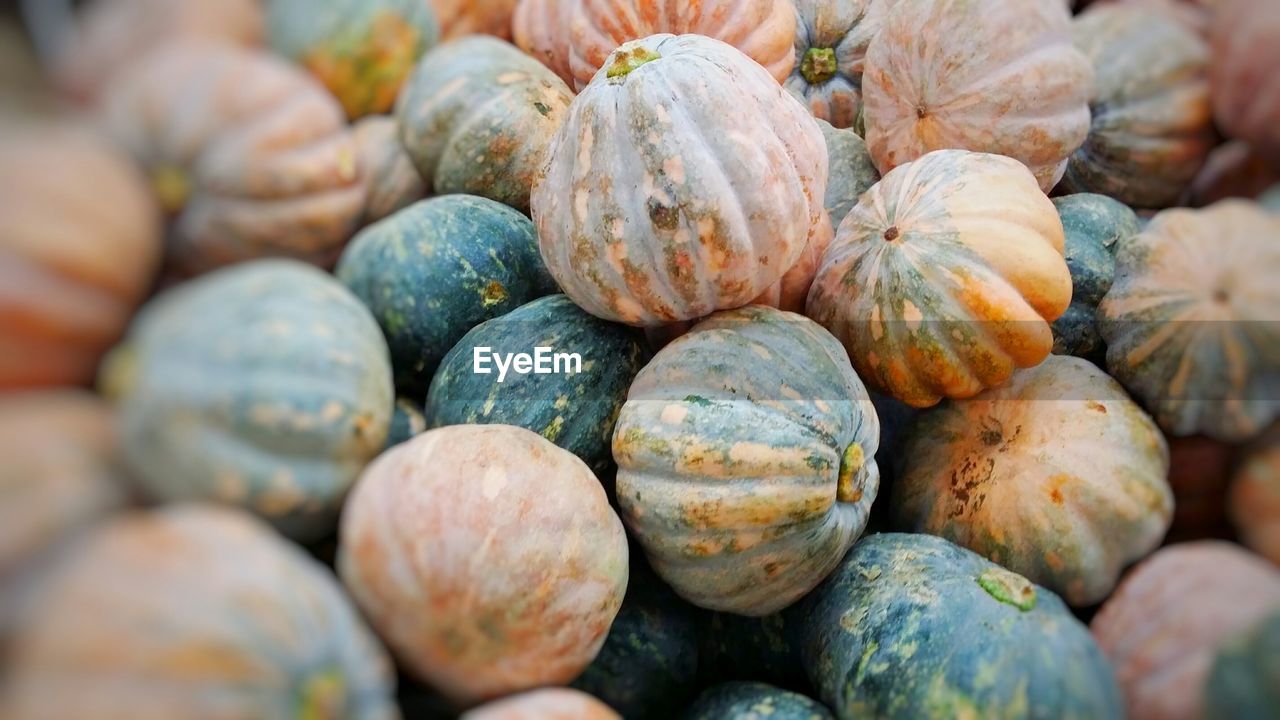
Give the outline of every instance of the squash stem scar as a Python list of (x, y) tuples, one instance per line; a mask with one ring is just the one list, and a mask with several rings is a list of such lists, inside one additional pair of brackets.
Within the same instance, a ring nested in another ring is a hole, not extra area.
[(860, 444), (855, 441), (845, 449), (841, 461), (837, 489), (837, 500), (841, 502), (855, 503), (861, 500), (863, 493), (863, 489), (860, 483), (855, 487), (854, 483), (865, 463), (865, 454)]

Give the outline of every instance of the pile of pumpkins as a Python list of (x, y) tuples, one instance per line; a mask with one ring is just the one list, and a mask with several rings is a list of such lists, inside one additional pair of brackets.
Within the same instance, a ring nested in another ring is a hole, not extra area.
[[(40, 84), (17, 71), (0, 77), (0, 588), (0, 716), (17, 720), (512, 718), (1275, 718), (1280, 714), (1280, 6), (1272, 0), (212, 0), (89, 0), (43, 46)], [(481, 351), (511, 357), (553, 348), (564, 369), (481, 371)], [(0, 42), (17, 64), (19, 32)]]

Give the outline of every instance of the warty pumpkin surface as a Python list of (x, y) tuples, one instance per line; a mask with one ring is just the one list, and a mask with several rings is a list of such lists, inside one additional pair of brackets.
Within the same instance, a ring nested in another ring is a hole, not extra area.
[(440, 27), (441, 39), (445, 41), (471, 34), (486, 34), (509, 40), (512, 34), (512, 18), (519, 0), (430, 0)]
[(829, 122), (836, 128), (851, 128), (854, 124), (862, 105), (861, 90), (865, 59), (869, 43), (879, 31), (888, 9), (897, 0), (796, 0), (795, 65), (783, 85), (807, 105), (815, 117)]
[(1280, 566), (1280, 426), (1273, 426), (1256, 442), (1244, 452), (1231, 481), (1228, 507), (1231, 519), (1238, 531), (1243, 544)]
[(1244, 140), (1269, 159), (1274, 167), (1280, 168), (1280, 75), (1274, 71), (1280, 64), (1280, 14), (1271, 0), (1223, 0), (1211, 23), (1210, 38), (1213, 59), (1211, 74), (1213, 113), (1218, 125), (1228, 136)]
[(459, 720), (622, 720), (620, 716), (606, 705), (589, 695), (572, 689), (551, 687), (535, 690), (494, 701), (463, 714)]
[(1053, 323), (1054, 353), (1070, 355), (1092, 359), (1104, 350), (1096, 322), (1097, 307), (1114, 282), (1115, 268), (1114, 249), (1117, 244), (1137, 234), (1141, 228), (1139, 218), (1129, 207), (1107, 196), (1090, 193), (1079, 193), (1055, 198), (1053, 202), (1062, 222), (1065, 234), (1064, 254), (1072, 279), (1072, 300), (1066, 312)]
[(358, 121), (353, 127), (353, 136), (361, 179), (365, 188), (364, 210), (361, 225), (367, 225), (383, 219), (425, 197), (427, 186), (400, 142), (398, 126), (394, 118), (387, 116), (369, 116)]
[(701, 694), (682, 716), (686, 720), (829, 720), (834, 717), (828, 709), (820, 703), (801, 694), (781, 689), (760, 682), (730, 682), (711, 687)]

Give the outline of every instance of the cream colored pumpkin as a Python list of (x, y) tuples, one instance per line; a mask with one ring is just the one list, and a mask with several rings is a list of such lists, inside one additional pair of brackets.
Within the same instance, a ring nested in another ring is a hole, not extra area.
[(1273, 0), (1223, 0), (1211, 23), (1213, 112), (1219, 126), (1228, 136), (1246, 141), (1270, 160), (1275, 167), (1280, 167), (1280, 71), (1280, 10)]
[(1280, 566), (1280, 426), (1274, 426), (1246, 451), (1232, 480), (1228, 502), (1230, 515), (1243, 543)]
[(519, 0), (429, 0), (434, 8), (440, 28), (441, 42), (469, 34), (488, 34), (510, 40), (512, 32), (512, 17)]

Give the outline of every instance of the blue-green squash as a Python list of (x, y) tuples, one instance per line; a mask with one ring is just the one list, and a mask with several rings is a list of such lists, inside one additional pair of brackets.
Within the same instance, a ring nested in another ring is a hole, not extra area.
[(1272, 720), (1280, 710), (1280, 611), (1277, 611), (1225, 643), (1218, 651), (1210, 670), (1204, 693), (1204, 717), (1234, 720)]
[(792, 612), (800, 614), (803, 663), (821, 698), (842, 720), (858, 718), (1044, 718), (1090, 720), (1123, 717), (1123, 703), (1109, 663), (1087, 631), (1056, 595), (969, 551), (930, 535), (883, 534), (865, 538), (854, 547), (841, 566)]
[(834, 720), (829, 709), (809, 697), (761, 683), (750, 682), (731, 682), (715, 686), (703, 692), (682, 716), (686, 720)]
[[(612, 465), (611, 443), (614, 426), (632, 381), (649, 357), (641, 331), (597, 318), (576, 307), (566, 296), (557, 294), (535, 300), (501, 317), (484, 322), (468, 332), (444, 357), (431, 383), (425, 410), (429, 428), (466, 424), (502, 424), (527, 428), (580, 457), (598, 476)], [(533, 364), (530, 373), (518, 373), (517, 354), (528, 354)]]
[(1097, 307), (1112, 285), (1115, 271), (1114, 245), (1139, 233), (1140, 225), (1136, 213), (1122, 203), (1106, 196), (1089, 193), (1079, 193), (1053, 199), (1065, 232), (1065, 257), (1071, 274), (1073, 287), (1071, 303), (1066, 312), (1053, 323), (1054, 353), (1089, 358), (1098, 356), (1103, 347), (1096, 324)]
[(839, 129), (820, 119), (818, 124), (822, 131), (826, 145), (829, 162), (829, 172), (824, 205), (830, 216), (833, 227), (838, 229), (841, 222), (857, 204), (862, 194), (879, 181), (880, 177), (862, 138), (853, 130)]
[(389, 448), (402, 443), (423, 432), (427, 429), (426, 419), (420, 405), (412, 400), (401, 397), (396, 400), (385, 446)]
[(122, 345), (112, 353), (101, 380), (119, 404), (119, 428), (125, 463), (147, 494), (161, 501), (218, 501), (250, 508), (295, 540), (316, 539), (335, 529), (339, 507), (358, 473), (385, 445), (394, 399), (388, 349), (374, 319), (356, 297), (325, 272), (295, 260), (258, 260), (221, 270), (166, 292), (144, 308)]
[(467, 331), (488, 319), (501, 316), (534, 299), (555, 292), (555, 285), (542, 262), (532, 221), (498, 202), (474, 196), (454, 195), (420, 201), (363, 230), (351, 242), (338, 263), (335, 275), (371, 309), (389, 344), (398, 391), (415, 399), (424, 397), (439, 362)]

